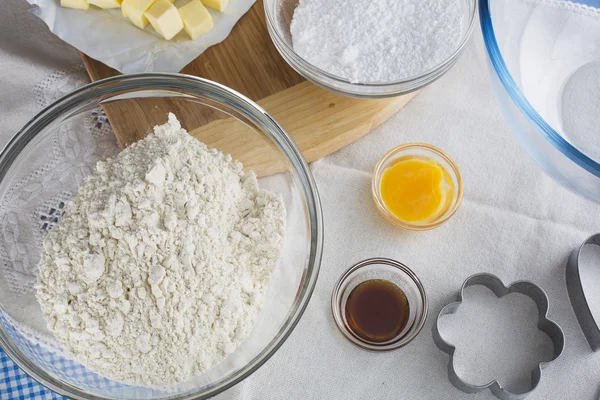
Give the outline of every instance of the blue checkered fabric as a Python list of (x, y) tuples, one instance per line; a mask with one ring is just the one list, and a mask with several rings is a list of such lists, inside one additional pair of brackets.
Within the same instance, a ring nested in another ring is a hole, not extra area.
[(61, 400), (65, 398), (47, 389), (32, 379), (15, 364), (0, 348), (0, 400)]
[[(148, 399), (163, 396), (168, 393), (158, 389), (131, 386), (107, 379), (96, 374), (77, 362), (50, 351), (31, 340), (12, 324), (0, 309), (0, 323), (11, 340), (27, 358), (57, 378), (70, 382), (88, 393), (117, 398), (125, 398)], [(14, 364), (0, 348), (0, 396), (0, 400), (59, 399), (65, 399), (50, 391), (34, 381)]]
[[(34, 362), (59, 378), (72, 382), (92, 392), (109, 394), (112, 390), (117, 390), (125, 385), (106, 379), (90, 371), (80, 364), (76, 362), (49, 351), (38, 344), (32, 342), (11, 324), (0, 310), (0, 322), (4, 327), (7, 334), (23, 353), (27, 357)], [(5, 368), (4, 377), (0, 380), (5, 387), (0, 385), (0, 400), (13, 399), (25, 400), (32, 399), (64, 399), (34, 381), (14, 364), (3, 351), (2, 355), (8, 362), (2, 362), (0, 366), (11, 365)], [(42, 397), (28, 396), (19, 392), (38, 393), (33, 391), (34, 386), (39, 393), (43, 390), (52, 397)]]
[(106, 379), (90, 371), (82, 365), (70, 359), (46, 350), (45, 348), (36, 343), (31, 342), (27, 337), (14, 327), (0, 310), (0, 321), (3, 325), (7, 334), (23, 353), (28, 358), (38, 365), (59, 378), (69, 381), (93, 393), (98, 392), (107, 394), (114, 390), (117, 391), (125, 386), (117, 382)]

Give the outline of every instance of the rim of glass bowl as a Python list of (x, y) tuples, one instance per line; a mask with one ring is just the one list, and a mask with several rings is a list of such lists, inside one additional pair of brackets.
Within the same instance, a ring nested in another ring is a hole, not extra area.
[[(322, 256), (323, 234), (323, 225), (321, 205), (315, 182), (306, 162), (297, 147), (277, 122), (259, 106), (251, 100), (235, 91), (215, 82), (188, 75), (161, 73), (143, 73), (109, 78), (86, 85), (57, 100), (40, 112), (24, 125), (11, 139), (0, 153), (0, 183), (21, 151), (42, 129), (72, 108), (95, 99), (116, 94), (125, 90), (156, 90), (158, 95), (163, 90), (180, 91), (183, 96), (187, 94), (204, 96), (235, 109), (267, 133), (284, 151), (297, 175), (306, 199), (310, 225), (310, 252), (308, 260), (308, 268), (303, 275), (308, 277), (300, 288), (294, 304), (277, 336), (253, 359), (245, 366), (219, 381), (199, 389), (203, 392), (168, 398), (185, 399), (203, 399), (211, 397), (235, 385), (253, 373), (269, 359), (285, 341), (295, 327), (305, 310), (316, 284)], [(0, 346), (18, 366), (34, 379), (55, 392), (73, 399), (105, 399), (105, 397), (91, 395), (68, 383), (52, 376), (32, 363), (13, 343), (0, 323)]]
[[(272, 14), (269, 6), (270, 2), (275, 3), (280, 0), (264, 0), (264, 6), (268, 29), (271, 38), (285, 60), (301, 75), (310, 81), (326, 89), (340, 94), (357, 97), (374, 98), (392, 97), (413, 92), (438, 79), (456, 62), (471, 35), (475, 25), (475, 18), (477, 11), (477, 0), (467, 0), (472, 6), (469, 17), (469, 25), (454, 52), (438, 65), (420, 74), (394, 82), (381, 82), (359, 83), (329, 73), (317, 67), (300, 57), (280, 34), (277, 28), (276, 20)], [(358, 90), (347, 91), (328, 85), (313, 78), (312, 75), (322, 76), (349, 88), (357, 88)], [(359, 90), (364, 89), (380, 90), (370, 93), (364, 93)], [(304, 69), (310, 73), (305, 73)]]
[(600, 178), (600, 164), (589, 157), (567, 141), (547, 123), (528, 101), (517, 85), (510, 73), (504, 61), (496, 39), (489, 7), (490, 0), (479, 0), (479, 6), (480, 22), (486, 48), (491, 62), (504, 88), (520, 111), (554, 147), (574, 162), (592, 174)]

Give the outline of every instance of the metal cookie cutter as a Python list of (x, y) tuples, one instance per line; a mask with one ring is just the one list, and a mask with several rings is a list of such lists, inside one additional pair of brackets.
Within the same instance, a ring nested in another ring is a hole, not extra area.
[[(433, 338), (438, 348), (449, 355), (448, 370), (448, 376), (451, 383), (457, 388), (467, 393), (476, 393), (488, 389), (498, 398), (502, 400), (516, 400), (526, 398), (537, 386), (541, 378), (542, 369), (550, 362), (558, 358), (562, 353), (564, 346), (564, 334), (561, 328), (554, 322), (547, 318), (548, 304), (548, 298), (544, 291), (538, 286), (528, 281), (515, 281), (507, 287), (499, 278), (492, 274), (482, 273), (473, 275), (466, 279), (459, 292), (456, 301), (445, 306), (440, 312), (433, 327)], [(481, 285), (490, 289), (499, 298), (511, 293), (521, 293), (533, 299), (537, 306), (538, 312), (538, 329), (547, 334), (553, 343), (553, 359), (547, 362), (541, 362), (535, 369), (531, 371), (530, 388), (522, 393), (512, 393), (503, 388), (497, 380), (491, 382), (485, 385), (473, 385), (466, 382), (459, 377), (454, 368), (453, 356), (456, 349), (453, 345), (444, 340), (439, 331), (439, 320), (441, 316), (455, 313), (462, 302), (464, 290), (469, 286)]]
[(595, 245), (600, 246), (600, 234), (595, 234), (586, 239), (579, 247), (572, 252), (568, 260), (565, 275), (567, 288), (572, 307), (584, 334), (592, 350), (597, 351), (600, 347), (600, 329), (594, 318), (582, 287), (579, 262), (581, 250), (586, 245)]

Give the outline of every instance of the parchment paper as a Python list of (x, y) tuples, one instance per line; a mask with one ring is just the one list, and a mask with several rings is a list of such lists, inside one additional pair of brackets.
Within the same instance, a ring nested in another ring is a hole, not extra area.
[[(97, 60), (124, 73), (153, 72), (177, 72), (211, 46), (224, 40), (237, 22), (250, 8), (256, 0), (233, 0), (222, 13), (209, 8), (214, 24), (213, 29), (193, 41), (183, 31), (167, 42), (155, 32), (149, 24), (143, 31), (122, 16), (120, 9), (103, 10), (92, 6), (87, 10), (72, 9), (60, 7), (59, 0), (27, 0), (31, 4), (37, 6), (30, 11), (43, 20), (54, 34), (84, 53)], [(181, 6), (189, 0), (178, 0), (175, 4)]]

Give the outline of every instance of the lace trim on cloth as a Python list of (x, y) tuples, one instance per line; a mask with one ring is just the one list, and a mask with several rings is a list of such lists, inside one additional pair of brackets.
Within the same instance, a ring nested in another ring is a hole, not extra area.
[(538, 5), (542, 5), (547, 7), (554, 8), (577, 13), (594, 18), (600, 18), (600, 8), (596, 8), (592, 6), (584, 4), (574, 2), (566, 0), (522, 0), (525, 2), (531, 4)]
[[(38, 309), (34, 286), (37, 274), (37, 266), (44, 236), (58, 223), (68, 207), (68, 202), (98, 161), (117, 154), (119, 148), (106, 116), (101, 108), (97, 107), (71, 120), (36, 143), (31, 142), (28, 146), (33, 146), (32, 154), (17, 161), (16, 176), (6, 178), (9, 186), (0, 204), (0, 274), (4, 277), (8, 291), (0, 301), (0, 306), (7, 320), (20, 332), (32, 339), (34, 343), (46, 344), (50, 350), (60, 351), (47, 330), (43, 331), (46, 322), (41, 320), (41, 310), (38, 319), (31, 311)], [(68, 69), (53, 72), (33, 88), (36, 104), (41, 108), (46, 107), (63, 96), (88, 83), (88, 77), (81, 63)]]

